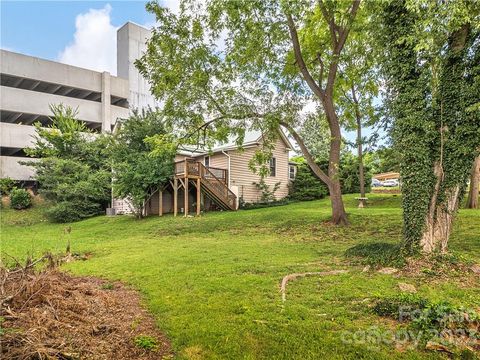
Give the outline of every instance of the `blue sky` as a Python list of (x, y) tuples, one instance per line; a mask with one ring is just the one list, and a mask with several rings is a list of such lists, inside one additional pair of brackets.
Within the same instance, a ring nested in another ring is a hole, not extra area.
[(112, 25), (119, 27), (129, 20), (141, 24), (153, 23), (154, 19), (153, 15), (146, 12), (144, 1), (112, 1), (108, 2), (100, 1), (8, 1), (1, 0), (1, 47), (18, 52), (53, 60), (57, 60), (58, 55), (73, 39), (76, 28), (75, 22), (78, 15), (87, 13), (91, 9), (103, 9), (109, 3), (111, 7), (110, 16)]
[[(0, 46), (4, 49), (100, 71), (108, 71), (114, 75), (116, 74), (116, 30), (128, 21), (149, 27), (154, 23), (154, 16), (146, 11), (144, 1), (8, 1), (0, 0), (1, 20), (1, 31)], [(169, 7), (175, 12), (178, 8), (178, 0), (163, 0), (163, 4)], [(343, 132), (350, 141), (355, 138), (354, 132)], [(366, 136), (370, 131), (365, 129)]]

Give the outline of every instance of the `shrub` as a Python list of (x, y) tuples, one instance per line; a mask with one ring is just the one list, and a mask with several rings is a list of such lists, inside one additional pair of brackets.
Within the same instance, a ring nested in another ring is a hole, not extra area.
[(263, 208), (281, 206), (289, 204), (293, 202), (287, 199), (280, 199), (282, 200), (278, 200), (267, 202), (249, 203), (243, 202), (239, 202), (239, 208), (246, 210), (258, 209)]
[(110, 139), (108, 135), (100, 135), (92, 136), (84, 123), (76, 119), (76, 110), (60, 105), (51, 108), (54, 115), (51, 119), (53, 124), (47, 129), (39, 123), (35, 125), (36, 131), (35, 140), (32, 148), (25, 148), (27, 154), (39, 160), (21, 162), (36, 169), (36, 178), (39, 184), (39, 191), (46, 200), (55, 205), (47, 214), (50, 219), (56, 222), (66, 222), (79, 220), (83, 218), (101, 213), (111, 199), (111, 165), (108, 160)]
[(62, 223), (73, 222), (96, 215), (101, 211), (101, 205), (86, 201), (84, 202), (77, 200), (75, 201), (67, 201), (59, 202), (55, 204), (46, 211), (46, 215), (51, 222)]
[(411, 327), (418, 330), (421, 330), (426, 333), (433, 330), (437, 331), (439, 333), (446, 329), (462, 329), (467, 330), (479, 321), (479, 315), (473, 310), (466, 309), (462, 307), (455, 306), (443, 300), (442, 302), (427, 304), (422, 310), (419, 315), (412, 319)]
[[(291, 199), (302, 201), (314, 200), (324, 198), (328, 193), (328, 188), (311, 170), (307, 163), (299, 163), (297, 169), (296, 179), (290, 185), (289, 195)], [(358, 158), (352, 154), (347, 153), (342, 155), (339, 174), (342, 191), (342, 194), (359, 193), (360, 189), (358, 162)], [(372, 176), (368, 165), (364, 165), (364, 171), (365, 191), (370, 193), (371, 182)], [(324, 172), (328, 173), (328, 159), (316, 162)]]
[(452, 340), (449, 336), (451, 334), (458, 336), (469, 334), (477, 337), (476, 327), (480, 318), (474, 309), (466, 309), (462, 307), (455, 306), (445, 301), (433, 303), (414, 294), (401, 294), (395, 296), (378, 299), (372, 309), (374, 313), (380, 316), (393, 318), (399, 321), (405, 322), (409, 322), (408, 329), (417, 330), (420, 337), (417, 339), (425, 343), (433, 339), (448, 342)]
[[(342, 156), (340, 167), (340, 179), (342, 191), (342, 194), (354, 194), (360, 192), (360, 181), (358, 157), (354, 156), (353, 154), (347, 153)], [(369, 193), (371, 189), (372, 174), (371, 173), (370, 168), (366, 163), (364, 166), (364, 174), (365, 192)]]
[(25, 189), (18, 188), (14, 188), (10, 193), (10, 204), (11, 208), (19, 210), (28, 208), (32, 205), (32, 201), (31, 196)]
[(12, 179), (8, 177), (0, 179), (0, 194), (3, 195), (9, 195), (15, 186), (15, 181)]
[(398, 295), (379, 299), (371, 310), (378, 316), (394, 318), (403, 321), (412, 320), (412, 313), (417, 315), (428, 306), (428, 300), (421, 298), (414, 294), (400, 294)]
[(294, 181), (290, 184), (289, 189), (289, 198), (295, 200), (302, 201), (306, 201), (320, 199), (324, 198), (327, 195), (328, 191), (327, 187), (314, 175), (310, 168), (307, 164), (302, 163), (298, 165), (297, 170), (296, 177)]
[(271, 187), (267, 184), (263, 178), (261, 178), (261, 179), (258, 183), (256, 182), (251, 183), (256, 187), (257, 190), (261, 191), (261, 194), (260, 203), (268, 203), (276, 201), (275, 194), (275, 193), (279, 188), (281, 184), (281, 182), (277, 182)]

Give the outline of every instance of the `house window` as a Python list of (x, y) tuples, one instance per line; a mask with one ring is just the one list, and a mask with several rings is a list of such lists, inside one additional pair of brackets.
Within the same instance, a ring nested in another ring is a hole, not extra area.
[(210, 158), (209, 156), (205, 156), (204, 159), (204, 164), (206, 168), (207, 166), (207, 169), (210, 165)]
[(269, 164), (270, 172), (270, 176), (275, 177), (276, 175), (276, 158), (271, 158)]
[(296, 166), (294, 165), (289, 165), (289, 178), (290, 180), (294, 180), (295, 179), (296, 171)]

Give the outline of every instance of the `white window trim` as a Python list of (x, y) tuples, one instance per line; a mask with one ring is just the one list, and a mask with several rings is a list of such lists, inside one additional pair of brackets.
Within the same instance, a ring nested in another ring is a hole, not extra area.
[[(288, 176), (289, 180), (294, 180), (296, 176), (296, 166), (294, 165), (289, 165), (289, 169)], [(291, 176), (292, 172), (291, 171), (293, 168), (293, 177)]]
[[(277, 164), (276, 159), (277, 158), (273, 157), (269, 160), (269, 167), (270, 173), (270, 177), (276, 177), (277, 171)], [(272, 159), (274, 163), (274, 173), (272, 176)]]

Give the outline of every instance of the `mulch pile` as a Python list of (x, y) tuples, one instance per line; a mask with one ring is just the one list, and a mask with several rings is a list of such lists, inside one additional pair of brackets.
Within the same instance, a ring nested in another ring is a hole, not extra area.
[[(37, 272), (22, 269), (9, 272), (5, 269), (0, 269), (0, 358), (5, 359), (158, 359), (172, 357), (171, 347), (167, 339), (156, 327), (152, 316), (141, 307), (139, 295), (134, 291), (125, 287), (120, 283), (112, 283), (92, 277), (74, 277), (54, 269)], [(145, 349), (134, 342), (141, 336), (146, 336), (157, 345), (152, 349)]]

